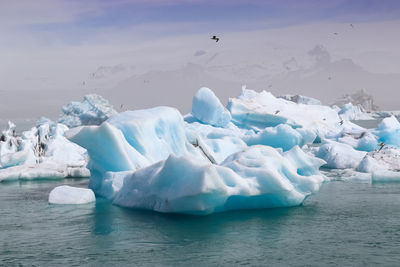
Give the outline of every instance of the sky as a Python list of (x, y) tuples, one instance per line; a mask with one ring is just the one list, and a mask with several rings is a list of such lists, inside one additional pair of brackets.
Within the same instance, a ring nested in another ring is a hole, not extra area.
[[(286, 49), (287, 59), (282, 55), (282, 62), (294, 57), (298, 61), (317, 44), (325, 45), (335, 60), (349, 58), (367, 71), (375, 73), (400, 73), (400, 61), (398, 29), (400, 25), (400, 0), (333, 0), (329, 1), (307, 0), (237, 0), (226, 1), (210, 0), (86, 0), (0, 0), (0, 107), (13, 105), (10, 99), (18, 99), (16, 92), (37, 91), (40, 96), (46, 90), (60, 91), (66, 97), (78, 97), (77, 89), (81, 94), (92, 91), (78, 85), (100, 66), (128, 65), (136, 70), (129, 74), (140, 75), (149, 71), (178, 69), (192, 61), (190, 57), (194, 52), (202, 50), (226, 58), (210, 65), (203, 64), (207, 71), (227, 64), (250, 65), (242, 59), (255, 50), (267, 55), (269, 50), (255, 44), (264, 42), (273, 43), (280, 49)], [(222, 44), (218, 48), (212, 48), (208, 37), (215, 34), (222, 36), (223, 40), (231, 40), (231, 44)], [(397, 108), (392, 104), (387, 104), (382, 100), (382, 107)], [(219, 68), (218, 73), (225, 77), (229, 77)], [(171, 91), (172, 97), (180, 91)], [(136, 97), (140, 99), (141, 94), (139, 89)], [(252, 38), (247, 43), (242, 38)], [(332, 34), (340, 30), (338, 37)], [(252, 60), (258, 64), (256, 55)], [(240, 51), (239, 43), (244, 48)], [(358, 32), (350, 32), (354, 28)]]

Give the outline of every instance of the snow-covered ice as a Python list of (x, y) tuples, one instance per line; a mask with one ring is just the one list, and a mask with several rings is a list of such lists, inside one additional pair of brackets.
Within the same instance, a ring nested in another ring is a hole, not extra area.
[(75, 127), (83, 125), (98, 125), (109, 118), (117, 113), (107, 100), (100, 96), (95, 94), (94, 94), (84, 96), (83, 102), (77, 102), (73, 101), (69, 103), (62, 108), (63, 114), (60, 118), (58, 122), (66, 125), (69, 127)]
[(85, 149), (65, 138), (64, 134), (69, 128), (62, 124), (53, 122), (47, 119), (43, 118), (38, 121), (36, 126), (18, 136), (15, 130), (15, 125), (9, 122), (9, 129), (2, 132), (0, 144), (0, 181), (22, 179), (57, 179), (69, 177), (86, 177), (90, 176), (90, 171), (86, 168), (87, 160), (87, 153)]

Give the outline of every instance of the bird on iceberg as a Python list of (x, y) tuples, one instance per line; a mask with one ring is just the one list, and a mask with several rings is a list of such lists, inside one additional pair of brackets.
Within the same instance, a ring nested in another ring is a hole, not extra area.
[(211, 39), (216, 41), (217, 43), (219, 40), (219, 38), (214, 35), (214, 37), (213, 35)]
[(382, 150), (385, 145), (385, 144), (386, 143), (382, 142), (379, 144), (380, 148), (378, 151), (379, 152)]

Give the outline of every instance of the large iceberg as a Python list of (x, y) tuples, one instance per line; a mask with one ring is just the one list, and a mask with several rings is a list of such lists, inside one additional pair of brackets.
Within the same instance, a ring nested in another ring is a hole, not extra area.
[[(278, 207), (300, 205), (308, 195), (317, 191), (324, 179), (317, 169), (326, 162), (302, 151), (298, 146), (314, 141), (315, 134), (305, 129), (294, 129), (287, 125), (281, 125), (277, 129), (286, 131), (295, 137), (295, 141), (287, 140), (276, 141), (276, 148), (258, 144), (259, 133), (252, 130), (241, 128), (230, 123), (221, 128), (204, 119), (200, 122), (199, 118), (189, 115), (184, 118), (176, 109), (168, 107), (158, 107), (152, 109), (123, 112), (105, 121), (99, 126), (87, 126), (71, 129), (67, 134), (68, 138), (87, 149), (90, 157), (89, 167), (91, 171), (90, 187), (96, 194), (113, 200), (115, 204), (128, 207), (156, 210), (162, 212), (172, 212), (196, 214), (206, 214), (234, 209)], [(215, 105), (206, 110), (210, 114), (220, 110), (220, 106)], [(245, 144), (244, 138), (253, 136), (253, 143)]]

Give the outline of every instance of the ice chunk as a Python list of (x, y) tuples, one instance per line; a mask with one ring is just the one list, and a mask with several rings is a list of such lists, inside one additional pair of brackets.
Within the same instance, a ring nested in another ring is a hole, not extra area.
[(396, 118), (396, 117), (392, 116), (382, 120), (382, 121), (374, 132), (379, 138), (379, 141), (382, 142), (387, 145), (393, 145), (399, 148), (400, 148), (400, 124)]
[(394, 172), (400, 171), (400, 149), (386, 146), (381, 149), (372, 151), (367, 154), (360, 163), (357, 170), (363, 172), (373, 172), (377, 170), (381, 170), (396, 171)]
[(208, 88), (204, 87), (200, 88), (193, 98), (192, 105), (192, 112), (193, 116), (197, 118), (200, 121), (204, 123), (219, 127), (225, 127), (229, 124), (231, 120), (231, 116), (229, 112), (225, 108), (215, 94)]
[(63, 123), (69, 127), (75, 127), (83, 125), (100, 125), (101, 123), (117, 113), (109, 103), (109, 102), (102, 97), (98, 95), (94, 94), (84, 96), (83, 102), (75, 102), (73, 101), (69, 103), (62, 108), (63, 114), (59, 119), (59, 123)]
[(377, 170), (379, 171), (374, 171), (372, 174), (372, 182), (394, 182), (400, 182), (400, 173), (398, 170), (397, 172), (384, 170)]
[[(324, 162), (320, 160), (309, 160), (310, 156), (299, 150), (292, 153), (282, 155), (275, 149), (265, 146), (253, 146), (242, 152), (235, 153), (229, 157), (220, 165), (207, 164), (195, 161), (187, 157), (178, 157), (171, 155), (165, 160), (137, 171), (129, 173), (125, 172), (120, 174), (124, 177), (124, 182), (120, 191), (115, 196), (114, 203), (126, 207), (148, 209), (163, 212), (185, 213), (202, 215), (229, 210), (255, 208), (283, 207), (300, 205), (308, 195), (317, 191), (324, 179), (317, 170)], [(309, 169), (309, 176), (299, 174), (298, 169), (302, 167)], [(297, 160), (296, 157), (303, 157)]]
[(287, 124), (294, 128), (301, 127), (305, 129), (311, 130), (321, 138), (328, 134), (332, 135), (340, 132), (344, 129), (361, 128), (347, 121), (342, 122), (337, 113), (331, 108), (326, 106), (298, 104), (290, 101), (274, 97), (271, 93), (264, 91), (257, 93), (250, 90), (244, 89), (241, 95), (237, 98), (230, 99), (228, 105), (228, 109), (231, 113), (233, 122), (241, 127), (252, 129), (259, 131), (267, 127), (273, 127), (282, 124)]
[(341, 109), (338, 113), (341, 118), (345, 120), (372, 120), (375, 118), (370, 115), (366, 113), (365, 113), (361, 110), (360, 106), (355, 106), (351, 103), (346, 103), (348, 104), (344, 104)]
[(295, 129), (286, 124), (281, 124), (275, 127), (270, 127), (266, 128), (257, 134), (244, 136), (243, 138), (248, 145), (254, 145), (258, 144), (271, 146), (275, 148), (281, 148), (286, 151), (297, 145), (301, 147), (306, 144), (312, 143), (315, 139), (316, 135), (314, 132), (300, 128), (299, 127), (299, 131)]
[(55, 188), (50, 192), (48, 202), (52, 204), (84, 204), (93, 202), (96, 200), (93, 191), (90, 189), (71, 187), (72, 186), (62, 185), (64, 186), (59, 186)]
[(365, 151), (369, 152), (374, 150), (378, 148), (378, 138), (374, 134), (367, 132), (359, 139), (356, 148), (358, 150)]
[(87, 159), (87, 154), (86, 150), (66, 139), (63, 134), (69, 128), (63, 124), (55, 123), (42, 117), (37, 123), (36, 127), (24, 132), (19, 137), (11, 127), (2, 139), (6, 141), (0, 141), (0, 181), (4, 180), (27, 179), (49, 179), (71, 177), (88, 177), (91, 173), (86, 169)]
[(331, 168), (338, 169), (353, 168), (357, 168), (361, 161), (368, 152), (358, 151), (354, 149), (354, 148), (347, 144), (340, 143), (330, 140), (326, 140), (324, 144), (321, 145), (315, 154), (318, 157), (326, 161), (327, 162), (326, 167)]
[(49, 161), (48, 162), (35, 164), (27, 164), (0, 169), (0, 181), (23, 180), (58, 179), (62, 179), (70, 177), (77, 177), (82, 178), (89, 177), (90, 173), (88, 169), (84, 166), (70, 166), (61, 163), (59, 164)]

